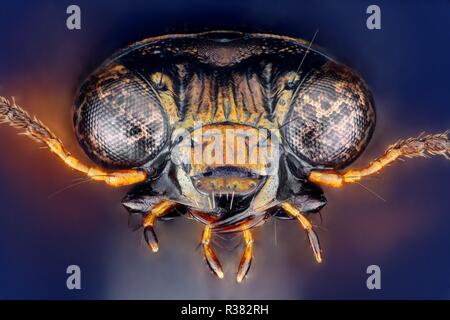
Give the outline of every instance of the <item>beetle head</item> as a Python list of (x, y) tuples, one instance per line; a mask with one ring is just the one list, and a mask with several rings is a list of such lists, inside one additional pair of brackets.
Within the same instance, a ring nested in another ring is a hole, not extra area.
[[(301, 40), (269, 35), (214, 32), (194, 35), (175, 35), (144, 40), (119, 52), (98, 69), (83, 85), (76, 103), (74, 120), (77, 136), (83, 148), (94, 161), (110, 168), (139, 168), (149, 171), (150, 180), (146, 184), (156, 194), (186, 205), (194, 212), (205, 213), (210, 217), (224, 218), (253, 215), (262, 216), (281, 201), (322, 193), (307, 181), (306, 176), (311, 168), (339, 168), (349, 164), (364, 150), (371, 136), (375, 123), (375, 113), (370, 93), (361, 79), (348, 68), (335, 62)], [(310, 211), (317, 209), (320, 205), (310, 205)]]

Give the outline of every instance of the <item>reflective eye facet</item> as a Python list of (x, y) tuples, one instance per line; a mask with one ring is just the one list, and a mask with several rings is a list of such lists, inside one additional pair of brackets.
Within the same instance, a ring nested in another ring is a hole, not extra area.
[(347, 67), (329, 61), (321, 68), (310, 73), (295, 97), (286, 121), (289, 122), (284, 131), (284, 135), (289, 145), (295, 154), (313, 165), (334, 168), (342, 168), (356, 159), (366, 147), (374, 130), (376, 118), (373, 100), (370, 92), (364, 82)]
[(142, 165), (156, 157), (168, 139), (168, 127), (165, 114), (155, 94), (146, 82), (122, 66), (118, 65), (100, 72), (90, 78), (82, 87), (75, 106), (74, 123), (78, 140), (92, 160), (108, 168), (129, 168)]

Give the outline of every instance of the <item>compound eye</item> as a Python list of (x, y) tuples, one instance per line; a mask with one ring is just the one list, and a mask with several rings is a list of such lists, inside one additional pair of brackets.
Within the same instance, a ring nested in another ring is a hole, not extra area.
[(311, 72), (298, 90), (286, 120), (287, 124), (283, 133), (288, 144), (295, 154), (312, 165), (337, 169), (348, 165), (358, 157), (368, 144), (375, 126), (376, 116), (372, 96), (364, 82), (347, 67), (329, 61), (319, 69)]
[(166, 116), (156, 95), (146, 81), (121, 65), (115, 65), (96, 73), (81, 87), (79, 96), (75, 103), (74, 124), (78, 140), (84, 150), (94, 162), (98, 163), (107, 168), (130, 168), (140, 166), (155, 158), (161, 151), (168, 139), (168, 124)]

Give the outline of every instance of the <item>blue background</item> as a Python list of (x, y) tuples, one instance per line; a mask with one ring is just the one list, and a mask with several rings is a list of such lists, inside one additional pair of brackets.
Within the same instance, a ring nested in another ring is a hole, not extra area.
[[(385, 198), (385, 203), (356, 184), (337, 190), (326, 190), (329, 203), (323, 211), (323, 222), (316, 218), (326, 260), (320, 265), (315, 264), (304, 234), (295, 223), (270, 221), (256, 231), (255, 259), (250, 275), (242, 285), (236, 284), (234, 275), (241, 251), (219, 250), (227, 278), (219, 282), (208, 272), (197, 246), (202, 226), (184, 219), (159, 224), (160, 252), (154, 257), (144, 245), (140, 232), (131, 232), (126, 225), (126, 213), (119, 203), (126, 190), (109, 188), (99, 183), (86, 183), (49, 198), (53, 192), (71, 184), (79, 175), (69, 170), (50, 154), (31, 141), (16, 134), (16, 130), (0, 126), (0, 298), (57, 298), (68, 299), (91, 298), (250, 298), (294, 299), (393, 298), (450, 298), (450, 163), (441, 158), (411, 160), (388, 168), (378, 177), (364, 183)], [(84, 76), (116, 49), (136, 40), (165, 33), (227, 29), (277, 33), (308, 39), (319, 29), (316, 43), (359, 72), (371, 87), (376, 101), (379, 121), (374, 137), (368, 149), (355, 165), (362, 165), (383, 152), (391, 142), (423, 132), (440, 132), (450, 128), (450, 1), (374, 1), (381, 7), (382, 30), (371, 31), (366, 28), (366, 9), (373, 1), (194, 1), (166, 0), (159, 1), (3, 1), (0, 11), (0, 95), (14, 96), (18, 103), (43, 120), (65, 143), (74, 154), (86, 160), (73, 136), (71, 124), (71, 104), (77, 87)], [(82, 12), (82, 31), (66, 30), (66, 7), (73, 3), (79, 4)], [(69, 291), (66, 287), (66, 267), (72, 264), (80, 265), (82, 272), (82, 291)], [(371, 291), (366, 288), (366, 267), (372, 264), (380, 265), (382, 274), (382, 290)]]

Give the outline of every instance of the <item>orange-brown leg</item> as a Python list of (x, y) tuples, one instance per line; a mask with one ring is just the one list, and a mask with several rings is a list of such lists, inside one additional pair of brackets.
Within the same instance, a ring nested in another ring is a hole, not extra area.
[(159, 250), (158, 239), (154, 227), (157, 218), (161, 217), (170, 212), (174, 207), (177, 204), (168, 200), (164, 200), (154, 206), (149, 213), (145, 216), (143, 221), (144, 233), (144, 238), (150, 249), (155, 253)]
[(312, 182), (326, 186), (338, 188), (350, 183), (358, 182), (363, 178), (377, 173), (395, 161), (406, 158), (423, 157), (441, 155), (450, 161), (450, 142), (447, 136), (448, 132), (431, 135), (420, 135), (419, 137), (402, 140), (389, 147), (383, 156), (373, 161), (366, 167), (358, 169), (351, 169), (344, 172), (340, 172), (325, 170), (314, 170), (310, 172), (308, 179)]
[(315, 232), (311, 223), (293, 204), (287, 202), (280, 205), (284, 210), (289, 215), (297, 219), (303, 229), (307, 232), (308, 238), (316, 260), (319, 263), (321, 263), (323, 259), (319, 241), (317, 234)]
[(210, 226), (207, 225), (204, 229), (202, 236), (202, 240), (201, 243), (203, 247), (203, 251), (205, 259), (208, 265), (212, 271), (218, 278), (222, 279), (224, 276), (223, 270), (221, 264), (211, 246), (211, 240), (212, 232)]
[(250, 231), (251, 230), (244, 230), (243, 233), (245, 246), (245, 250), (241, 259), (238, 270), (237, 275), (237, 279), (236, 277), (238, 284), (239, 282), (240, 284), (247, 274), (250, 268), (253, 258), (253, 246), (254, 240)]

